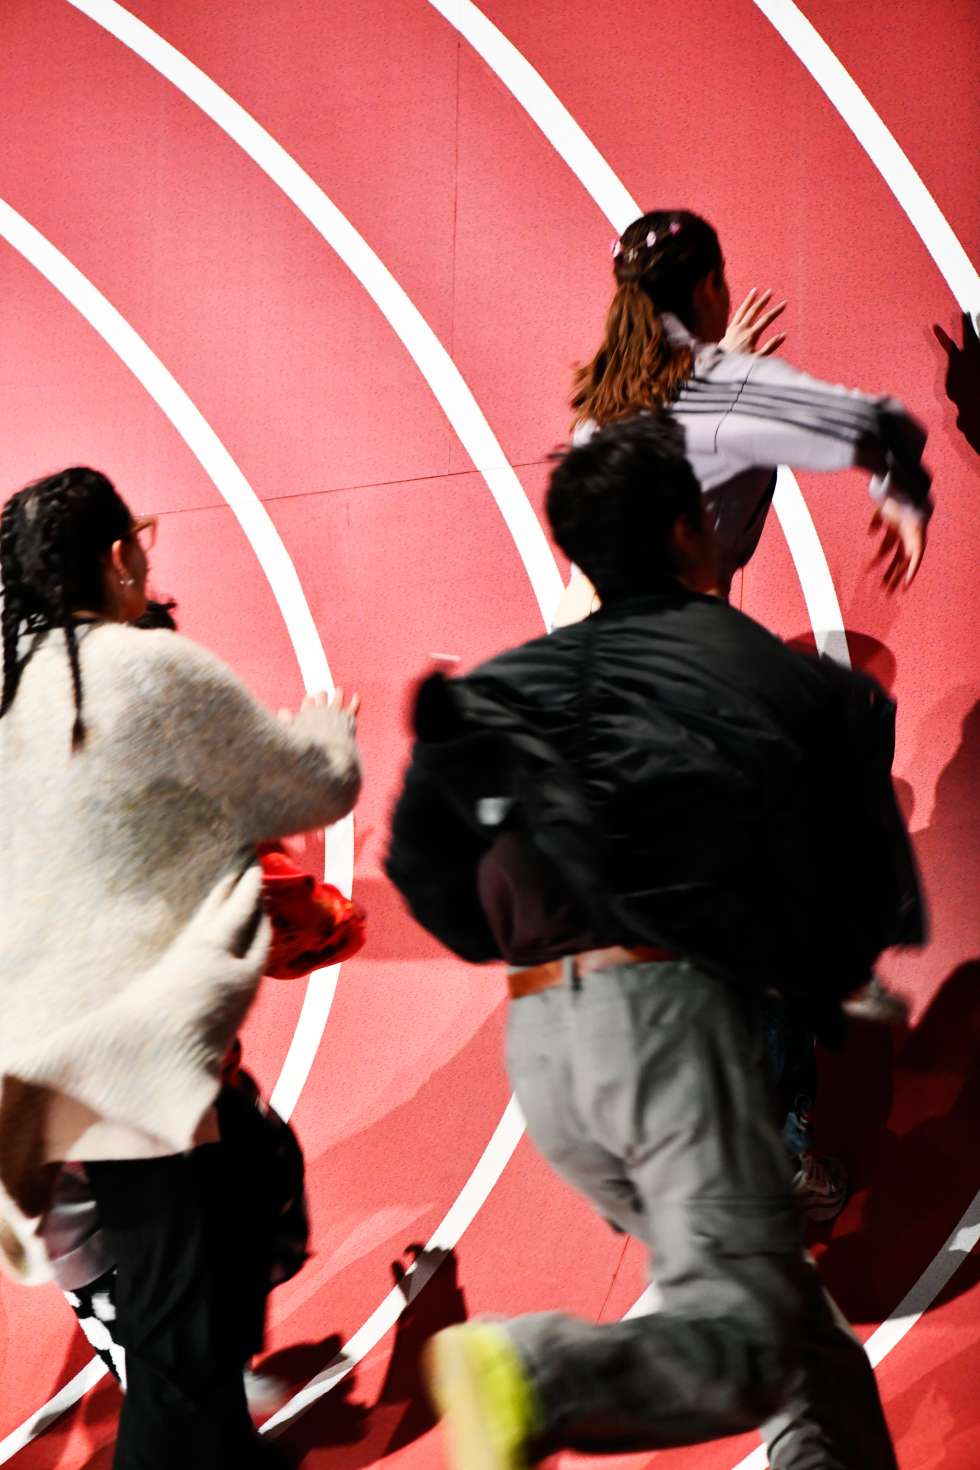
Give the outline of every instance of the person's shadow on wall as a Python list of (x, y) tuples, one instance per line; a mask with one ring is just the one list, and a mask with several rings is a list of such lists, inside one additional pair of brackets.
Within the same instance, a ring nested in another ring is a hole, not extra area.
[(976, 454), (980, 455), (980, 339), (973, 327), (969, 314), (964, 312), (960, 322), (962, 345), (958, 345), (940, 325), (935, 324), (932, 329), (933, 336), (945, 353), (944, 378), (940, 389), (957, 411), (956, 426), (966, 443)]
[[(288, 1449), (317, 1470), (361, 1470), (382, 1461), (429, 1431), (435, 1423), (422, 1378), (423, 1351), (430, 1338), (444, 1327), (466, 1320), (467, 1306), (458, 1278), (458, 1262), (454, 1251), (426, 1252), (418, 1245), (410, 1245), (405, 1252), (416, 1265), (435, 1269), (415, 1295), (403, 1262), (392, 1262), (392, 1274), (407, 1300), (396, 1326), (394, 1342), (383, 1382), (373, 1406), (350, 1404), (346, 1378), (286, 1431), (283, 1439)], [(264, 1361), (262, 1369), (273, 1374), (283, 1363), (279, 1354)]]
[[(980, 910), (977, 900), (980, 866), (980, 701), (965, 716), (959, 746), (938, 780), (932, 819), (913, 839), (929, 907), (932, 941), (927, 957), (946, 975), (912, 1033), (852, 1021), (846, 1048), (821, 1058), (820, 1147), (844, 1155), (857, 1197), (835, 1224), (821, 1259), (822, 1274), (847, 1315), (857, 1321), (879, 1321), (890, 1312), (931, 1260), (977, 1191), (975, 1140), (980, 1118)], [(960, 1267), (938, 1300), (946, 1300), (970, 1289), (980, 1277), (980, 1263), (974, 1257)]]

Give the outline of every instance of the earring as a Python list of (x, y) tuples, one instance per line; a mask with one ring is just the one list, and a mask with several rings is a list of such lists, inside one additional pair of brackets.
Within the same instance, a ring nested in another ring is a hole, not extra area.
[(131, 587), (135, 586), (135, 579), (131, 578), (120, 578), (120, 585), (124, 587)]

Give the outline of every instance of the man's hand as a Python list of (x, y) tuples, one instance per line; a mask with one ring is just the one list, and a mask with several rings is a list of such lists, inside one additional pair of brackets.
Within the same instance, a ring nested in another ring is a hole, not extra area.
[(869, 527), (869, 534), (881, 533), (881, 541), (871, 565), (886, 563), (881, 582), (887, 592), (894, 592), (901, 585), (907, 587), (912, 583), (923, 557), (926, 543), (926, 523), (911, 506), (887, 496), (876, 508)]
[(788, 304), (784, 301), (767, 310), (772, 294), (770, 289), (760, 294), (756, 288), (752, 289), (732, 316), (725, 333), (718, 345), (725, 351), (747, 353), (762, 356), (773, 354), (785, 340), (785, 333), (777, 334), (760, 347), (759, 340), (762, 334), (785, 309)]

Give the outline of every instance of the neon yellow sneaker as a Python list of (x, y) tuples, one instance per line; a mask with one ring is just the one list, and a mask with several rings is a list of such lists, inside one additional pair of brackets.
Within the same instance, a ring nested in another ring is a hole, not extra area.
[(538, 1424), (533, 1392), (517, 1352), (504, 1329), (494, 1324), (476, 1322), (450, 1327), (436, 1334), (426, 1348), (424, 1366), (429, 1392), (439, 1417), (445, 1420), (450, 1462), (454, 1470), (529, 1470), (528, 1443)]

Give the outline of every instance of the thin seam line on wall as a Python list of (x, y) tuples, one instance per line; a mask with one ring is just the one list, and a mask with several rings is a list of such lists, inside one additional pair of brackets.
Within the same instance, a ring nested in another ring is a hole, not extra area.
[(563, 582), (543, 528), (466, 380), (425, 317), (371, 246), (313, 178), (255, 117), (188, 57), (116, 0), (65, 0), (125, 46), (186, 97), (244, 152), (310, 223), (364, 289), (416, 365), (478, 473), (482, 476), (504, 521), (531, 586), (546, 628), (562, 593)]
[[(408, 476), (389, 480), (361, 482), (296, 491), (272, 492), (264, 495), (262, 501), (264, 505), (276, 504), (313, 497), (341, 494), (353, 494), (359, 491), (379, 490), (395, 486), (407, 489), (428, 484), (437, 484), (446, 479), (474, 477), (481, 479), (480, 472), (474, 467), (467, 469), (433, 473), (429, 475)], [(164, 516), (176, 516), (227, 508), (227, 502), (220, 499), (192, 505), (179, 506), (165, 511), (156, 509), (150, 504), (146, 512)], [(546, 458), (519, 462), (511, 462), (511, 468), (517, 471), (548, 466), (550, 460)]]

